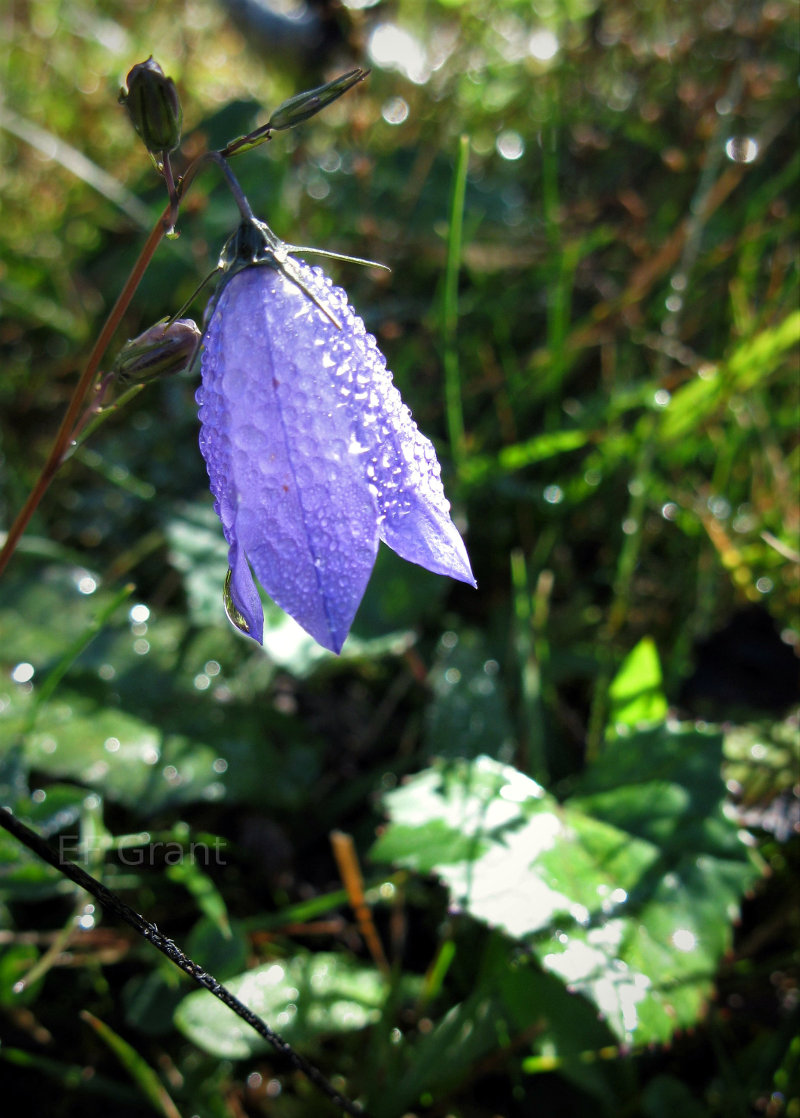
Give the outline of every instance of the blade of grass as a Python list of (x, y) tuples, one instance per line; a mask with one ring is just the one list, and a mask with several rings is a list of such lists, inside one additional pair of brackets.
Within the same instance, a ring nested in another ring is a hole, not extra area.
[(542, 570), (533, 593), (530, 586), (527, 566), (522, 550), (516, 550), (511, 553), (511, 576), (514, 595), (514, 643), (521, 690), (520, 767), (540, 782), (546, 782), (548, 774), (545, 744), (545, 726), (543, 708), (542, 666), (548, 655), (548, 648), (544, 632), (553, 580), (552, 572)]
[(463, 221), (470, 142), (468, 135), (461, 135), (459, 144), (451, 197), (443, 311), (442, 331), (444, 346), (445, 402), (448, 432), (453, 460), (459, 477), (465, 461), (465, 438), (462, 396), (457, 339), (458, 333), (458, 286), (462, 252)]
[[(121, 1104), (126, 1110), (139, 1101), (134, 1095), (133, 1090), (101, 1075), (95, 1074), (87, 1075), (87, 1066), (80, 1064), (69, 1064), (13, 1047), (3, 1046), (0, 1050), (0, 1060), (14, 1067), (22, 1068), (34, 1076), (45, 1077), (55, 1083), (64, 1091), (74, 1091), (86, 1096), (104, 1099), (108, 1102)], [(68, 1101), (64, 1099), (64, 1105), (68, 1107)]]
[(141, 229), (150, 229), (152, 216), (148, 208), (120, 182), (86, 157), (83, 153), (50, 132), (41, 128), (33, 122), (19, 116), (7, 107), (0, 103), (0, 127), (23, 141), (47, 158), (55, 161), (116, 205)]
[(154, 1071), (132, 1046), (101, 1020), (86, 1010), (80, 1012), (81, 1018), (89, 1024), (113, 1053), (156, 1111), (166, 1118), (181, 1118), (180, 1113), (166, 1089)]

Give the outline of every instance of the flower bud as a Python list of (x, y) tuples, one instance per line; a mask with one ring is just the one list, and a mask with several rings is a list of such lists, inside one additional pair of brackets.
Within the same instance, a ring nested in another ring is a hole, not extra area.
[(344, 74), (320, 87), (297, 95), (283, 102), (270, 118), (267, 127), (270, 131), (278, 131), (288, 129), (310, 118), (337, 99), (366, 76), (366, 72), (360, 69), (356, 69)]
[(150, 153), (158, 158), (162, 153), (173, 151), (179, 144), (181, 135), (182, 111), (176, 88), (172, 79), (167, 77), (152, 56), (146, 61), (135, 65), (127, 75), (127, 90), (120, 90), (119, 102), (127, 109), (134, 127)]
[(188, 368), (198, 348), (201, 333), (194, 321), (190, 319), (180, 319), (168, 324), (166, 319), (154, 325), (134, 339), (128, 341), (117, 356), (111, 371), (120, 382), (142, 382), (182, 372)]

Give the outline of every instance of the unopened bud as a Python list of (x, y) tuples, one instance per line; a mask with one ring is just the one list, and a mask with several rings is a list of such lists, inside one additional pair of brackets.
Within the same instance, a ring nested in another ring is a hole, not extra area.
[(179, 373), (188, 368), (197, 350), (202, 334), (192, 319), (180, 319), (170, 323), (165, 320), (151, 327), (136, 338), (128, 341), (117, 356), (111, 371), (120, 382), (142, 382)]
[(171, 152), (178, 146), (181, 137), (182, 111), (176, 88), (172, 79), (167, 77), (151, 56), (148, 60), (133, 67), (127, 75), (127, 88), (120, 91), (119, 101), (127, 109), (134, 127), (150, 153), (157, 157), (166, 152)]
[(310, 118), (334, 101), (365, 77), (367, 72), (357, 68), (315, 89), (302, 93), (283, 102), (270, 118), (267, 127), (271, 132), (288, 129)]

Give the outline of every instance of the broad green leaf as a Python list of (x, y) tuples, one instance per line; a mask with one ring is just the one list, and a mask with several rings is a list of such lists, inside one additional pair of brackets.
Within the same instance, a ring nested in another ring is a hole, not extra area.
[(480, 636), (468, 632), (464, 634), (447, 633), (440, 643), (435, 664), (430, 676), (434, 696), (427, 710), (425, 745), (428, 755), (471, 758), (483, 754), (503, 760), (511, 756), (513, 748), (513, 732), (506, 705), (498, 663), (490, 657)]
[(90, 626), (94, 617), (112, 597), (104, 591), (97, 592), (98, 577), (78, 563), (45, 563), (31, 556), (21, 556), (0, 581), (0, 660), (10, 667), (21, 661), (30, 661), (35, 667), (61, 658), (68, 643), (75, 635)]
[(249, 942), (246, 934), (236, 921), (225, 933), (220, 925), (205, 915), (193, 927), (186, 941), (186, 949), (189, 956), (222, 982), (241, 973), (248, 963)]
[(569, 803), (634, 835), (655, 843), (666, 854), (675, 857), (705, 852), (742, 861), (746, 857), (738, 830), (725, 811), (726, 792), (722, 777), (722, 737), (716, 732), (702, 732), (692, 726), (651, 727), (607, 743), (599, 760), (584, 773)]
[(438, 763), (384, 798), (392, 821), (372, 848), (371, 857), (378, 861), (389, 861), (420, 872), (433, 872), (447, 885), (453, 904), (514, 937), (526, 937), (547, 927), (557, 918), (586, 920), (616, 888), (632, 888), (659, 855), (653, 845), (632, 840), (616, 828), (564, 808), (528, 776), (483, 756), (471, 762)]
[(724, 816), (720, 742), (717, 736), (660, 728), (613, 741), (585, 779), (587, 794), (560, 804), (529, 778), (488, 758), (436, 764), (384, 798), (391, 821), (372, 849), (372, 857), (436, 875), (448, 889), (452, 903), (483, 922), (527, 942), (544, 967), (593, 1001), (617, 1037), (624, 1043), (666, 1041), (675, 1029), (694, 1024), (711, 992), (716, 966), (731, 940), (731, 926), (742, 894), (755, 876), (735, 825)]
[[(384, 981), (374, 969), (359, 965), (339, 954), (320, 953), (312, 955), (301, 955), (262, 965), (227, 982), (227, 988), (285, 1039), (294, 1045), (301, 1045), (322, 1035), (357, 1030), (379, 1019), (387, 991)], [(212, 1055), (235, 1059), (243, 1059), (269, 1049), (268, 1043), (208, 991), (196, 991), (185, 998), (176, 1011), (175, 1022), (184, 1035)]]
[(27, 736), (25, 755), (31, 766), (50, 775), (79, 780), (103, 792), (105, 797), (150, 815), (170, 804), (222, 800), (293, 804), (304, 795), (317, 769), (316, 752), (301, 743), (294, 743), (285, 752), (280, 749), (282, 734), (269, 735), (268, 725), (282, 720), (252, 707), (230, 702), (223, 711), (199, 696), (192, 707), (185, 701), (163, 716), (161, 727), (135, 714), (62, 686), (57, 696), (40, 713), (34, 731)]
[(228, 562), (228, 547), (221, 530), (220, 523), (209, 501), (202, 504), (180, 504), (163, 525), (168, 540), (170, 561), (182, 575), (192, 621), (200, 626), (221, 623), (222, 589)]
[[(0, 722), (5, 741), (24, 740), (25, 763), (55, 779), (76, 779), (147, 816), (171, 804), (224, 799), (290, 807), (302, 801), (318, 770), (318, 751), (300, 722), (275, 710), (271, 703), (252, 703), (252, 694), (267, 684), (272, 670), (264, 657), (242, 661), (235, 652), (235, 639), (223, 628), (223, 640), (207, 640), (208, 630), (187, 636), (185, 627), (174, 618), (150, 616), (147, 610), (120, 611), (81, 653), (46, 702), (37, 704), (40, 687), (60, 658), (48, 639), (53, 610), (71, 630), (83, 631), (99, 610), (100, 596), (81, 594), (75, 581), (90, 578), (84, 570), (71, 577), (65, 569), (52, 567), (42, 573), (44, 613), (34, 610), (9, 663), (28, 660), (34, 669), (31, 682), (0, 685)], [(59, 594), (65, 599), (63, 615), (55, 607)]]

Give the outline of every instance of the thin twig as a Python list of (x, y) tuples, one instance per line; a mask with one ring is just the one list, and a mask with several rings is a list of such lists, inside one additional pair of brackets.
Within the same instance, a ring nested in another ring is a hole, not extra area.
[(240, 186), (224, 160), (217, 151), (203, 154), (191, 164), (183, 178), (174, 188), (175, 194), (153, 228), (93, 347), (82, 375), (75, 389), (49, 454), (24, 505), (11, 526), (0, 550), (0, 576), (4, 571), (41, 500), (74, 441), (78, 428), (80, 411), (95, 380), (104, 354), (164, 234), (172, 228), (175, 218), (175, 203), (183, 197), (197, 173), (211, 161), (222, 169), (244, 221), (253, 219), (252, 212)]
[(89, 893), (108, 911), (132, 928), (198, 984), (220, 1000), (249, 1025), (272, 1046), (288, 1067), (299, 1071), (330, 1100), (354, 1118), (369, 1118), (360, 1106), (341, 1095), (318, 1069), (299, 1054), (279, 1035), (214, 977), (189, 958), (175, 943), (161, 932), (156, 925), (135, 911), (95, 878), (70, 859), (62, 858), (53, 847), (5, 808), (0, 807), (0, 825), (34, 853)]
[(4, 571), (44, 494), (68, 452), (81, 409), (94, 382), (103, 356), (165, 232), (165, 223), (169, 218), (171, 207), (167, 208), (156, 223), (119, 296), (114, 304), (96, 341), (60, 426), (51, 450), (38, 478), (23, 507), (9, 530), (0, 552), (0, 575)]

